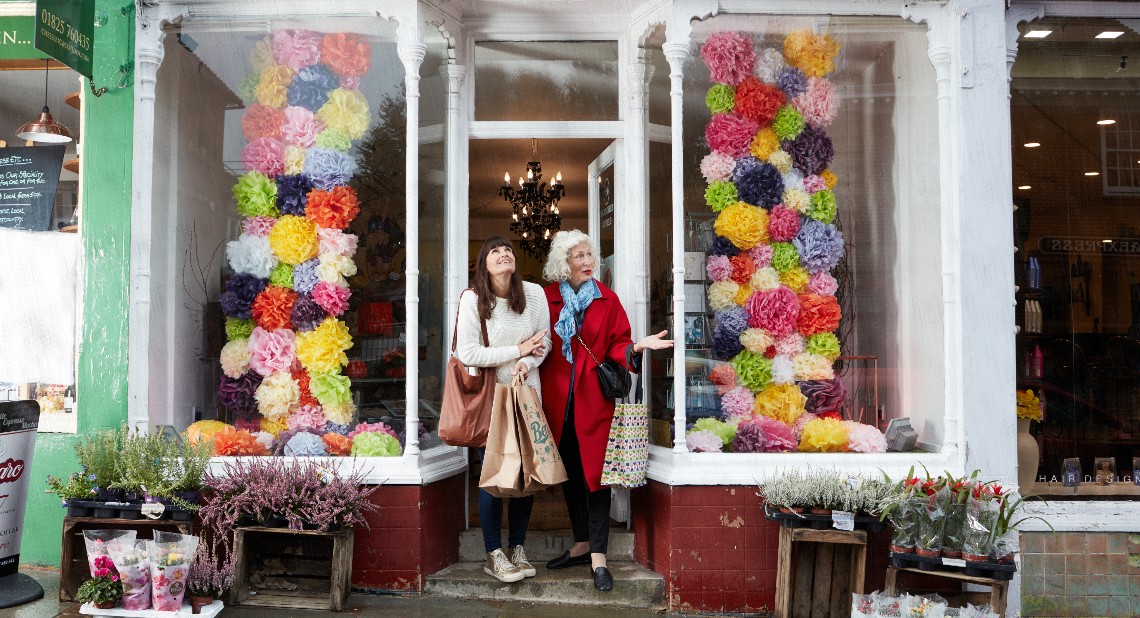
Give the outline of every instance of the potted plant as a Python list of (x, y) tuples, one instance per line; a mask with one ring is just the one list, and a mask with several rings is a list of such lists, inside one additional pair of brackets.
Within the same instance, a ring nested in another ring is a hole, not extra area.
[(220, 598), (233, 584), (235, 573), (235, 560), (232, 551), (225, 560), (221, 560), (214, 550), (214, 543), (200, 542), (193, 562), (190, 567), (187, 584), (187, 591), (190, 596), (192, 613), (199, 614), (202, 608), (213, 603), (216, 598)]
[[(881, 501), (879, 507), (881, 520), (888, 520), (892, 527), (892, 536), (889, 548), (893, 553), (913, 553), (918, 532), (919, 512), (921, 501), (917, 494), (921, 480), (915, 475), (912, 467), (906, 476), (893, 485), (890, 492)], [(890, 479), (884, 475), (885, 481), (890, 484)]]
[(127, 433), (125, 424), (119, 429), (100, 430), (86, 435), (83, 439), (75, 444), (75, 449), (79, 462), (93, 475), (97, 499), (105, 501), (115, 501), (123, 499), (123, 490), (111, 488), (119, 480), (116, 463), (122, 446), (122, 439)]
[(111, 484), (112, 488), (124, 490), (127, 499), (136, 502), (142, 502), (144, 491), (152, 496), (165, 495), (170, 482), (163, 478), (163, 467), (161, 463), (168, 454), (164, 438), (156, 434), (144, 434), (135, 430), (124, 432), (120, 454), (116, 462), (116, 472), (118, 480)]
[(979, 471), (975, 471), (972, 477), (956, 479), (947, 472), (946, 488), (948, 493), (946, 517), (941, 555), (950, 558), (961, 558), (963, 549), (966, 520), (966, 509), (967, 503), (975, 484), (975, 478)]
[(96, 608), (107, 609), (115, 607), (122, 596), (122, 587), (119, 582), (119, 576), (112, 571), (112, 560), (106, 556), (99, 556), (94, 563), (95, 568), (92, 572), (93, 577), (83, 582), (74, 598), (81, 602), (91, 602)]
[(972, 489), (966, 507), (965, 530), (963, 536), (963, 558), (968, 561), (977, 562), (988, 562), (991, 553), (1003, 494), (1003, 488), (998, 483), (978, 483)]
[(1031, 516), (1015, 519), (1017, 513), (1026, 499), (1011, 492), (1002, 497), (995, 522), (993, 547), (991, 556), (999, 562), (1006, 563), (1012, 563), (1014, 554), (1018, 546), (1017, 528), (1024, 522), (1033, 519), (1040, 521), (1054, 531), (1050, 523), (1038, 516)]
[(90, 516), (92, 509), (75, 504), (82, 500), (91, 500), (95, 495), (95, 475), (88, 472), (87, 468), (83, 467), (80, 472), (74, 472), (65, 480), (48, 474), (46, 481), (49, 487), (44, 493), (54, 493), (61, 499), (61, 503), (68, 511), (68, 516), (77, 517)]

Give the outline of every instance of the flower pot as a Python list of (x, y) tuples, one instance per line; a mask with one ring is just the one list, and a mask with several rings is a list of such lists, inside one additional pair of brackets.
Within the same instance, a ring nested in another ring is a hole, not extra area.
[(103, 519), (114, 519), (117, 513), (117, 510), (112, 508), (101, 508), (97, 507), (93, 509), (93, 517)]
[(66, 502), (65, 506), (67, 510), (67, 516), (72, 517), (90, 517), (92, 513), (91, 508), (71, 504)]
[(117, 601), (103, 601), (101, 602), (93, 602), (93, 606), (98, 609), (111, 609), (117, 606)]
[(123, 496), (123, 490), (107, 489), (102, 489), (102, 488), (97, 491), (96, 496), (98, 500), (108, 502), (113, 502), (122, 500)]
[(963, 555), (961, 551), (943, 549), (941, 552), (942, 557), (954, 559), (959, 559)]
[(926, 549), (919, 547), (920, 548), (915, 548), (915, 552), (920, 556), (930, 558), (934, 558), (939, 557), (941, 553), (941, 549)]
[(1036, 438), (1030, 434), (1030, 419), (1018, 419), (1017, 447), (1018, 465), (1018, 483), (1021, 488), (1029, 488), (1035, 482), (1040, 461), (1040, 448)]
[(908, 546), (890, 545), (889, 550), (894, 553), (907, 554), (914, 553), (915, 548), (912, 546)]
[(822, 515), (832, 515), (832, 509), (818, 508), (812, 508), (808, 510), (811, 514)]
[(260, 521), (259, 525), (266, 528), (288, 528), (288, 522), (285, 518), (273, 517)]
[(127, 509), (118, 509), (117, 514), (118, 518), (122, 519), (131, 520), (137, 520), (142, 518), (141, 511), (136, 508), (129, 508)]
[(997, 557), (997, 562), (1003, 564), (1012, 564), (1014, 561), (1014, 553), (1010, 553), (998, 558)]
[(179, 491), (181, 492), (176, 492), (176, 496), (183, 501), (189, 504), (193, 505), (197, 505), (199, 501), (199, 491)]
[(967, 553), (963, 553), (962, 558), (969, 562), (983, 562), (981, 563), (989, 562), (989, 556), (985, 555), (980, 555)]
[(133, 503), (142, 503), (142, 495), (136, 492), (125, 492), (123, 498), (125, 501)]
[(191, 607), (193, 614), (200, 614), (202, 608), (210, 605), (214, 602), (214, 598), (212, 597), (190, 596)]

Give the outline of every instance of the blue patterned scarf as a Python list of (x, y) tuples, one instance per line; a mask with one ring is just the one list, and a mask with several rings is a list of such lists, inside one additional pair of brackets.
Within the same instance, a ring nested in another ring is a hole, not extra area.
[(560, 291), (563, 301), (563, 305), (553, 330), (562, 338), (562, 353), (568, 362), (573, 364), (571, 342), (579, 327), (576, 316), (582, 315), (594, 299), (601, 297), (601, 293), (596, 281), (591, 278), (575, 292), (567, 280), (560, 283)]

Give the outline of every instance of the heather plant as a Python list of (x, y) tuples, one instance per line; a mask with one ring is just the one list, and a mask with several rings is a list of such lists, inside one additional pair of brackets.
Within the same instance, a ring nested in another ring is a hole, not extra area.
[(220, 553), (216, 550), (223, 549), (212, 539), (203, 537), (200, 542), (193, 562), (190, 567), (187, 584), (188, 591), (191, 596), (220, 598), (233, 584), (235, 576), (236, 556), (231, 552)]

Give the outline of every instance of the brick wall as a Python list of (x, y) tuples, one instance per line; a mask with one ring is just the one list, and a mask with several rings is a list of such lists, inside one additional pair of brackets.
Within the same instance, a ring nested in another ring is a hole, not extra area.
[(1022, 614), (1028, 617), (1089, 616), (1140, 616), (1140, 533), (1099, 533), (1065, 532), (1061, 533), (1025, 533), (1021, 535), (1022, 557)]

